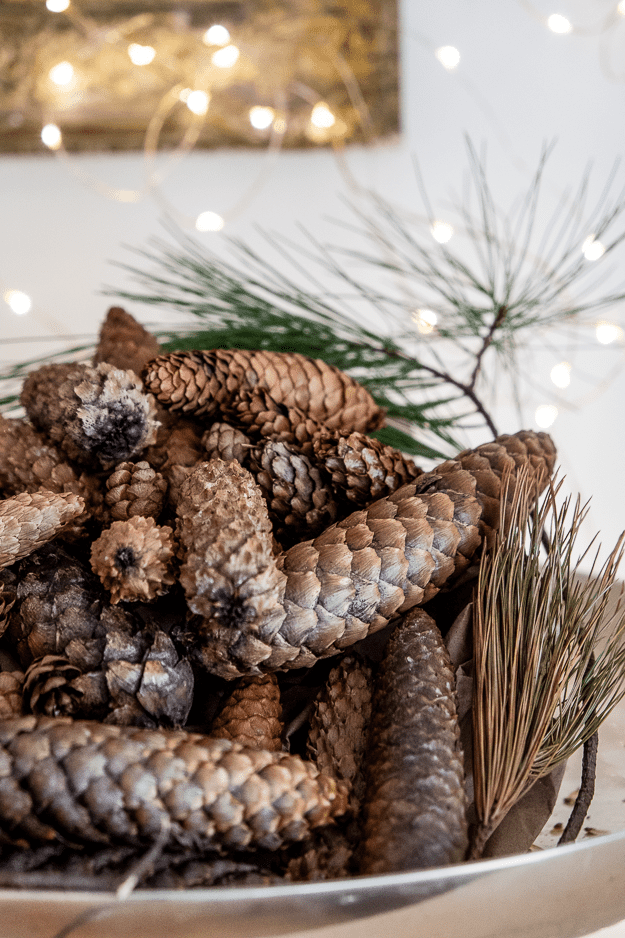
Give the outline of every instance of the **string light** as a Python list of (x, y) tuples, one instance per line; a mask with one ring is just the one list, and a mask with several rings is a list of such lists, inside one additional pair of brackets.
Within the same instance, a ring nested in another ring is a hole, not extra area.
[(596, 240), (594, 235), (589, 235), (585, 240), (582, 246), (582, 252), (585, 258), (590, 261), (595, 261), (602, 257), (605, 252), (606, 248), (600, 241)]
[(193, 90), (185, 89), (189, 92), (183, 99), (190, 111), (198, 116), (202, 116), (207, 113), (210, 102), (210, 95), (206, 92), (202, 90)]
[(434, 331), (438, 321), (438, 316), (433, 310), (427, 309), (417, 309), (412, 314), (412, 320), (416, 323), (418, 331), (422, 334), (430, 334)]
[(61, 86), (70, 84), (74, 76), (74, 69), (71, 63), (67, 61), (62, 61), (53, 66), (48, 73), (51, 81), (55, 84)]
[(146, 45), (142, 45), (138, 43), (131, 43), (128, 47), (127, 51), (132, 63), (138, 66), (142, 66), (150, 64), (155, 59), (156, 51), (152, 46)]
[(453, 236), (454, 230), (452, 225), (443, 221), (437, 220), (432, 223), (431, 232), (433, 237), (438, 243), (443, 244), (447, 243), (451, 238)]
[(63, 12), (69, 8), (70, 4), (70, 0), (46, 0), (46, 8), (51, 12), (59, 13)]
[(318, 102), (313, 108), (311, 114), (310, 121), (313, 126), (322, 129), (328, 129), (334, 125), (336, 121), (336, 118), (325, 102)]
[(207, 232), (211, 231), (216, 232), (222, 230), (225, 223), (222, 216), (212, 211), (205, 211), (198, 216), (195, 223), (195, 228), (201, 232)]
[(255, 129), (262, 130), (269, 128), (273, 123), (275, 116), (275, 112), (274, 108), (267, 106), (253, 106), (249, 111), (249, 119), (251, 124)]
[(215, 24), (208, 29), (207, 29), (203, 36), (203, 42), (208, 45), (226, 46), (230, 41), (230, 34), (228, 30), (225, 26), (219, 24)]
[(59, 128), (56, 124), (50, 123), (43, 126), (41, 133), (41, 139), (45, 146), (52, 150), (56, 150), (60, 148), (62, 144), (62, 135)]
[(238, 47), (234, 45), (227, 45), (214, 52), (211, 58), (212, 63), (219, 68), (229, 68), (235, 65), (239, 58), (240, 53)]
[(460, 60), (460, 54), (456, 47), (450, 46), (444, 46), (436, 49), (435, 54), (439, 62), (448, 70), (452, 70), (456, 68)]
[(11, 289), (13, 290), (7, 290), (4, 294), (4, 299), (14, 313), (20, 315), (28, 313), (32, 306), (32, 300), (28, 295), (21, 291)]
[(551, 14), (547, 20), (547, 25), (552, 32), (559, 34), (565, 34), (571, 32), (573, 27), (569, 20), (561, 14)]
[(552, 404), (544, 404), (538, 406), (535, 412), (535, 421), (538, 426), (545, 429), (551, 426), (558, 416), (558, 408)]
[(596, 325), (596, 339), (601, 344), (607, 345), (623, 338), (623, 331), (621, 327), (616, 324), (605, 321), (599, 321)]
[(550, 375), (552, 382), (559, 388), (563, 389), (569, 386), (571, 381), (571, 364), (565, 360), (553, 366), (551, 370)]
[(620, 15), (625, 17), (625, 0), (620, 0), (622, 1), (618, 3), (617, 8), (617, 13)]

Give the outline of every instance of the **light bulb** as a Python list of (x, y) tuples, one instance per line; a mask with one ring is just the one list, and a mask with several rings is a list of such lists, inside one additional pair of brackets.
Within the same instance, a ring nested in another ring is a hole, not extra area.
[(222, 25), (215, 24), (208, 29), (207, 29), (203, 36), (203, 42), (207, 45), (212, 45), (225, 46), (230, 40), (230, 34), (227, 28)]
[(21, 315), (29, 312), (32, 306), (31, 298), (23, 292), (18, 290), (7, 290), (4, 294), (4, 299), (14, 313)]
[(450, 46), (444, 46), (437, 49), (435, 52), (436, 57), (443, 66), (448, 70), (452, 70), (456, 68), (460, 60), (460, 54), (456, 47)]
[(551, 426), (558, 416), (558, 408), (552, 404), (544, 404), (538, 406), (535, 412), (535, 421), (538, 426), (545, 429)]
[(249, 119), (251, 124), (255, 129), (264, 130), (272, 125), (275, 115), (275, 111), (272, 107), (264, 106), (253, 106), (249, 111)]
[(52, 82), (58, 85), (66, 85), (70, 83), (74, 76), (74, 69), (70, 62), (66, 61), (63, 61), (58, 63), (49, 70), (49, 77)]
[(602, 257), (606, 250), (604, 245), (600, 241), (596, 241), (594, 235), (589, 235), (585, 240), (582, 246), (582, 252), (585, 258), (590, 261), (595, 261)]
[(195, 223), (196, 230), (202, 232), (215, 231), (213, 232), (219, 231), (223, 228), (225, 223), (223, 217), (216, 213), (211, 211), (205, 211), (198, 216)]
[(438, 220), (433, 222), (431, 229), (432, 236), (438, 243), (443, 244), (448, 242), (453, 235), (454, 231), (453, 227), (449, 223)]
[(156, 51), (152, 46), (146, 45), (142, 45), (138, 43), (131, 43), (128, 47), (127, 51), (132, 63), (138, 66), (143, 66), (151, 63), (155, 57)]
[(571, 364), (565, 360), (553, 366), (551, 370), (550, 375), (552, 382), (559, 388), (563, 389), (569, 386), (571, 381)]
[(411, 319), (416, 323), (418, 331), (423, 334), (429, 334), (433, 332), (438, 321), (438, 316), (433, 310), (427, 309), (418, 309), (413, 312)]
[(238, 60), (240, 53), (238, 48), (234, 45), (227, 45), (213, 53), (211, 60), (214, 65), (221, 68), (228, 68), (233, 66)]
[(571, 32), (573, 27), (569, 20), (561, 14), (553, 14), (548, 17), (547, 24), (550, 30), (558, 34), (565, 34)]
[(623, 338), (623, 331), (621, 327), (614, 323), (603, 321), (599, 321), (596, 325), (596, 338), (599, 343), (607, 345)]
[(625, 17), (625, 0), (620, 0), (622, 1), (618, 3), (617, 8), (617, 13), (620, 15)]
[(53, 150), (59, 149), (62, 143), (62, 135), (58, 125), (50, 123), (44, 126), (41, 131), (41, 139), (45, 146)]
[(51, 12), (59, 13), (67, 10), (70, 5), (70, 0), (46, 0), (46, 8)]
[(191, 112), (201, 117), (207, 113), (210, 102), (210, 95), (206, 92), (202, 90), (190, 90), (184, 99), (186, 104)]

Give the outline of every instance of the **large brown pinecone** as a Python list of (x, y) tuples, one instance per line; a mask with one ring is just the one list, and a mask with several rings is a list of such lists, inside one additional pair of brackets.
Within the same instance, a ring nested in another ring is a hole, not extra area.
[(154, 400), (143, 388), (134, 372), (118, 370), (104, 361), (96, 366), (81, 363), (44, 365), (29, 374), (22, 387), (21, 402), (32, 422), (66, 453), (69, 458), (82, 465), (108, 468), (139, 453), (156, 439), (157, 422)]
[(158, 340), (131, 315), (120, 307), (110, 307), (101, 326), (98, 340), (93, 359), (94, 364), (106, 362), (119, 369), (134, 371), (135, 375), (140, 375), (143, 367), (151, 359), (158, 355), (160, 348)]
[(176, 352), (155, 358), (143, 371), (146, 386), (165, 407), (207, 419), (231, 411), (240, 392), (254, 390), (267, 391), (278, 405), (297, 408), (308, 416), (330, 428), (350, 432), (354, 430), (366, 431), (382, 426), (383, 413), (368, 392), (354, 380), (333, 366), (296, 353), (215, 349), (207, 351)]
[(345, 811), (347, 802), (344, 788), (295, 755), (248, 749), (228, 740), (213, 739), (182, 731), (148, 730), (31, 716), (0, 722), (0, 754), (5, 767), (0, 782), (0, 826), (5, 836), (37, 844), (57, 839), (78, 843), (148, 845), (167, 832), (169, 844), (217, 849), (256, 846), (274, 850), (286, 843), (302, 840), (312, 828), (327, 824)]
[(456, 706), (454, 672), (442, 639), (434, 621), (424, 610), (414, 609), (407, 613), (391, 636), (377, 677), (366, 760), (367, 782), (364, 806), (363, 840), (360, 849), (360, 873), (375, 874), (446, 865), (463, 860), (468, 846), (464, 768)]
[(32, 493), (21, 493), (0, 501), (0, 568), (11, 565), (32, 553), (40, 547), (70, 529), (84, 513), (85, 505), (83, 498), (72, 493), (55, 493), (43, 491)]

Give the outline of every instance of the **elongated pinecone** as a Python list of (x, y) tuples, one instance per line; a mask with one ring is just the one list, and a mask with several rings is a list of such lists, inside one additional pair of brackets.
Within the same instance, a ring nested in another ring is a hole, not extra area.
[(101, 326), (98, 340), (93, 359), (94, 364), (106, 362), (119, 369), (132, 371), (139, 376), (143, 367), (148, 361), (159, 354), (160, 347), (157, 339), (132, 316), (121, 307), (110, 307)]
[(335, 778), (345, 780), (350, 786), (350, 807), (357, 814), (364, 796), (365, 780), (363, 763), (371, 713), (371, 702), (373, 683), (371, 666), (354, 654), (347, 654), (330, 672), (325, 687), (315, 702), (311, 717), (307, 745), (308, 753), (321, 771)]
[(355, 430), (367, 431), (382, 426), (383, 413), (363, 387), (338, 369), (319, 360), (313, 360), (297, 353), (216, 349), (208, 351), (177, 352), (157, 357), (145, 367), (143, 374), (146, 386), (162, 404), (169, 408), (208, 418), (229, 412), (241, 391), (260, 390), (267, 391), (278, 405), (297, 408), (318, 422), (349, 432)]
[(463, 762), (455, 696), (455, 681), (452, 665), (435, 622), (424, 610), (416, 609), (406, 614), (391, 637), (376, 682), (367, 758), (367, 785), (364, 806), (363, 840), (360, 850), (360, 869), (362, 873), (375, 874), (438, 866), (463, 860), (468, 844)]
[(182, 731), (149, 730), (32, 716), (0, 722), (0, 755), (5, 768), (0, 783), (0, 826), (6, 837), (37, 843), (60, 839), (76, 843), (148, 845), (167, 831), (169, 843), (210, 848), (243, 848), (251, 846), (273, 849), (305, 837), (310, 829), (326, 824), (346, 810), (346, 795), (340, 785), (317, 772), (314, 766), (293, 755), (249, 749), (224, 739), (213, 739)]
[(115, 521), (110, 527), (105, 529), (91, 545), (91, 567), (110, 594), (110, 600), (114, 605), (121, 601), (142, 601), (149, 602), (164, 594), (175, 581), (172, 565), (174, 554), (173, 531), (169, 526), (157, 526), (152, 517), (133, 516), (125, 521)]
[(242, 679), (226, 699), (220, 712), (211, 725), (210, 735), (216, 737), (230, 739), (248, 747), (278, 752), (283, 750), (282, 741), (283, 724), (279, 688), (275, 675), (269, 674), (258, 677)]
[(161, 473), (155, 471), (146, 460), (135, 463), (125, 462), (118, 464), (106, 481), (107, 491), (105, 501), (112, 519), (116, 521), (124, 521), (136, 516), (157, 518), (162, 513), (167, 490), (167, 483)]
[(70, 493), (54, 493), (42, 491), (33, 493), (22, 493), (0, 501), (0, 568), (10, 565), (27, 556), (68, 529), (84, 512), (84, 502), (81, 497)]
[(69, 458), (80, 464), (108, 468), (139, 453), (155, 440), (157, 427), (156, 412), (153, 398), (145, 392), (138, 378), (133, 372), (117, 369), (107, 363), (103, 362), (95, 366), (76, 364), (72, 366), (52, 364), (42, 366), (27, 377), (22, 388), (21, 401), (32, 422), (66, 453)]

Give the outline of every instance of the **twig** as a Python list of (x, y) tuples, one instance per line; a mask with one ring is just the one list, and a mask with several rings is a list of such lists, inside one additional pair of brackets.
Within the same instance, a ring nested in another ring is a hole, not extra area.
[(483, 341), (482, 346), (476, 355), (476, 362), (469, 382), (468, 387), (474, 389), (479, 374), (483, 357), (493, 340), (495, 332), (504, 321), (508, 311), (508, 307), (504, 303), (499, 309), (492, 323), (488, 332)]
[(584, 743), (583, 752), (580, 788), (574, 805), (565, 828), (558, 842), (558, 846), (574, 842), (579, 834), (594, 795), (596, 775), (596, 763), (598, 747), (598, 732), (596, 732)]

